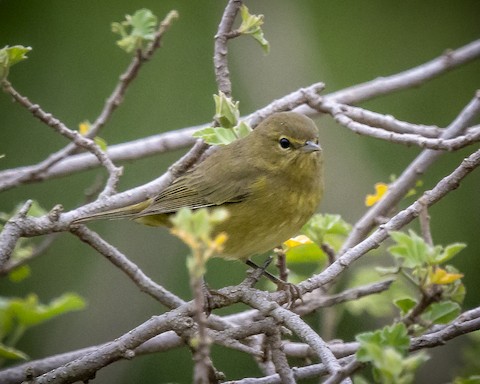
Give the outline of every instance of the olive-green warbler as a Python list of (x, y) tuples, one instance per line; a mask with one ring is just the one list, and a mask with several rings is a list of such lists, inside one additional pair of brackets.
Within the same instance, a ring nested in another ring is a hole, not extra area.
[(273, 248), (297, 233), (315, 211), (323, 195), (323, 157), (322, 150), (318, 142), (318, 131), (313, 121), (304, 115), (292, 112), (274, 113), (255, 128), (252, 133), (225, 146), (221, 146), (202, 162), (177, 179), (158, 195), (143, 202), (125, 207), (82, 217), (73, 223), (78, 223), (100, 218), (129, 218), (148, 225), (171, 226), (169, 216), (182, 207), (193, 209), (205, 207), (225, 207), (229, 213), (228, 218), (215, 227), (215, 233), (225, 232), (228, 236), (221, 256), (228, 259), (240, 259), (245, 261), (253, 255), (263, 253)]

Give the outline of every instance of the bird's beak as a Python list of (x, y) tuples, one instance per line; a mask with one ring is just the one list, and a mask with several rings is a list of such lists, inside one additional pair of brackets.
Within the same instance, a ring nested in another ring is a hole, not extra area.
[(312, 141), (306, 141), (305, 143), (300, 149), (305, 152), (310, 153), (308, 152), (320, 151), (321, 149), (320, 145), (315, 143)]

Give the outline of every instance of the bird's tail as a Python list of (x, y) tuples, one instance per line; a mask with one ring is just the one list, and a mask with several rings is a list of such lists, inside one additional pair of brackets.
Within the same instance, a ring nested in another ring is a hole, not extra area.
[(79, 218), (72, 221), (72, 224), (78, 224), (88, 222), (93, 220), (106, 219), (118, 219), (127, 218), (134, 219), (139, 217), (140, 212), (149, 207), (152, 201), (151, 199), (135, 204), (106, 211), (90, 214), (84, 216)]

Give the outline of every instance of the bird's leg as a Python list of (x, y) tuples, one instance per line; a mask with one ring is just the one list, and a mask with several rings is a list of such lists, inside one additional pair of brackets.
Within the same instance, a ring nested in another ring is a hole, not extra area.
[(251, 259), (247, 259), (245, 262), (247, 265), (257, 270), (260, 270), (262, 275), (266, 276), (268, 279), (278, 286), (281, 282), (281, 280), (266, 270), (272, 261), (273, 260), (271, 256), (269, 256), (261, 267), (252, 261)]
[(277, 255), (277, 259), (276, 266), (278, 268), (279, 272), (279, 279), (285, 282), (288, 281), (288, 277), (289, 271), (286, 264), (286, 254), (282, 246), (279, 246), (274, 249), (275, 254)]
[(295, 284), (283, 281), (266, 270), (266, 269), (273, 259), (270, 256), (266, 261), (262, 267), (259, 266), (249, 259), (244, 262), (249, 266), (255, 269), (262, 271), (262, 275), (266, 277), (277, 286), (277, 290), (283, 290), (287, 292), (288, 298), (287, 302), (289, 308), (293, 308), (295, 303), (296, 299), (299, 299), (303, 302), (301, 293), (299, 289)]

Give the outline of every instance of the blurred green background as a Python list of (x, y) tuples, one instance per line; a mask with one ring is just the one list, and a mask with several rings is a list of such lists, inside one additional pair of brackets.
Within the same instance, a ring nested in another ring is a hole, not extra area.
[[(14, 67), (9, 77), (15, 88), (74, 129), (85, 119), (93, 121), (131, 58), (114, 44), (116, 38), (109, 25), (140, 8), (149, 8), (161, 19), (170, 9), (178, 9), (180, 17), (165, 36), (163, 46), (145, 67), (129, 90), (123, 103), (101, 135), (110, 145), (210, 121), (214, 112), (212, 96), (216, 91), (212, 62), (214, 36), (226, 1), (91, 1), (64, 1), (60, 0), (26, 1), (0, 0), (0, 46), (20, 44), (34, 48), (27, 61)], [(246, 2), (252, 12), (265, 14), (264, 34), (271, 44), (271, 52), (267, 57), (252, 39), (242, 38), (231, 41), (229, 58), (234, 97), (239, 100), (242, 114), (247, 114), (294, 90), (318, 81), (326, 82), (328, 92), (408, 69), (436, 57), (449, 48), (457, 48), (480, 37), (480, 3), (476, 1), (449, 2), (427, 1), (304, 1), (271, 0), (259, 2)], [(111, 340), (164, 310), (155, 301), (143, 294), (111, 264), (69, 234), (62, 234), (46, 254), (31, 263), (32, 277), (18, 285), (0, 279), (0, 295), (5, 296), (22, 296), (35, 291), (45, 303), (66, 291), (75, 291), (87, 298), (89, 305), (85, 311), (66, 315), (29, 331), (18, 347), (34, 359)], [(363, 199), (377, 181), (388, 181), (391, 174), (399, 174), (420, 151), (416, 148), (409, 148), (355, 135), (325, 117), (318, 121), (327, 163), (326, 195), (320, 211), (340, 214), (349, 222), (355, 222), (365, 210)], [(446, 126), (472, 98), (480, 83), (480, 60), (447, 74), (421, 87), (367, 102), (363, 106), (410, 122)], [(185, 299), (190, 297), (185, 261), (186, 248), (165, 231), (120, 221), (95, 223), (90, 226), (128, 256), (155, 280)], [(433, 238), (440, 244), (461, 241), (469, 245), (456, 260), (456, 267), (466, 272), (465, 283), (467, 287), (466, 308), (480, 305), (479, 273), (480, 177), (477, 169), (452, 195), (431, 209)], [(6, 155), (0, 162), (1, 170), (35, 163), (66, 144), (65, 140), (37, 121), (4, 94), (0, 98), (0, 154)], [(116, 363), (98, 373), (96, 383), (130, 383), (189, 382), (191, 378), (191, 359), (188, 350), (182, 350)], [(1, 194), (0, 210), (9, 212), (20, 202), (33, 198), (48, 209), (60, 202), (68, 210), (83, 202), (85, 191), (104, 170), (94, 170), (70, 177), (20, 187)], [(432, 352), (434, 358), (423, 367), (417, 378), (418, 382), (441, 383), (462, 372), (462, 338)], [(159, 176), (183, 152), (179, 151), (126, 164), (120, 187), (123, 191)], [(214, 347), (214, 360), (217, 367), (231, 379), (259, 373), (249, 356)], [(214, 288), (237, 283), (244, 277), (245, 267), (239, 263), (214, 260), (209, 265), (208, 281)], [(443, 156), (423, 179), (425, 189), (429, 189), (474, 149), (467, 149)], [(337, 337), (349, 338), (357, 332), (373, 329), (366, 317), (354, 320), (347, 315), (341, 323)]]

